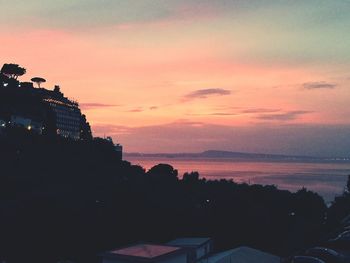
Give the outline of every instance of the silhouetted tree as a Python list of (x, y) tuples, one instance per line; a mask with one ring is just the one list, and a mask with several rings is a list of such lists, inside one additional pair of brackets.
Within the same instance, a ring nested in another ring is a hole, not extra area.
[(153, 179), (159, 181), (174, 181), (178, 180), (178, 171), (168, 164), (159, 164), (157, 165), (152, 167), (147, 173), (148, 176)]
[(350, 176), (349, 174), (347, 184), (344, 192), (341, 196), (337, 196), (332, 203), (331, 207), (329, 208), (328, 215), (328, 223), (331, 225), (338, 225), (345, 217), (350, 215)]
[(17, 64), (4, 64), (1, 70), (1, 73), (5, 75), (10, 78), (17, 80), (18, 77), (23, 75), (26, 73), (26, 69), (22, 67), (21, 67)]
[(35, 77), (30, 80), (38, 85), (38, 89), (39, 88), (41, 87), (41, 83), (43, 83), (47, 81), (43, 78), (39, 77)]
[(195, 171), (194, 173), (193, 171), (189, 173), (187, 171), (183, 176), (183, 181), (189, 183), (195, 183), (199, 181), (199, 173)]

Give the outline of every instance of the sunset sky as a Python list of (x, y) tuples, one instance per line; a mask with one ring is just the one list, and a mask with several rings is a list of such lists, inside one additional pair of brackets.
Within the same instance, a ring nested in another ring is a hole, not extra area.
[(95, 136), (111, 136), (123, 145), (126, 152), (196, 152), (211, 149), (238, 151), (329, 156), (350, 156), (350, 0), (122, 0), (0, 0), (0, 63), (16, 63), (27, 68), (27, 74), (20, 79), (25, 82), (36, 75), (47, 79), (46, 87), (51, 88), (58, 83), (66, 96), (78, 100), (92, 126)]

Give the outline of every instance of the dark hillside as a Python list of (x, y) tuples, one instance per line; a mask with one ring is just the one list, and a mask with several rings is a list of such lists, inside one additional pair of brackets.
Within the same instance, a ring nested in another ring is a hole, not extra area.
[(248, 245), (282, 255), (286, 255), (315, 241), (321, 236), (326, 207), (321, 197), (304, 189), (296, 193), (279, 190), (273, 186), (238, 184), (231, 181), (207, 181), (198, 179), (198, 173), (185, 174), (183, 181), (178, 179), (176, 170), (169, 165), (161, 164), (145, 172), (142, 167), (132, 165), (124, 160), (119, 162), (112, 143), (102, 139), (95, 139), (91, 141), (76, 141), (55, 137), (35, 135), (23, 129), (8, 129), (0, 137), (0, 255), (10, 262), (55, 262), (60, 259), (71, 259), (77, 262), (95, 262), (97, 253), (115, 247), (139, 241), (162, 242), (181, 236), (212, 236), (217, 250), (230, 248), (240, 245)]

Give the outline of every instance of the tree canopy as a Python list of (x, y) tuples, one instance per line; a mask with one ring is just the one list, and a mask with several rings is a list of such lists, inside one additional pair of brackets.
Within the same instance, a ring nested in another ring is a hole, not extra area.
[(38, 85), (38, 88), (40, 88), (42, 82), (43, 83), (47, 81), (43, 78), (39, 77), (35, 77), (30, 80)]
[(4, 64), (0, 72), (4, 75), (10, 78), (18, 80), (17, 79), (18, 77), (23, 75), (26, 73), (26, 69), (22, 67), (21, 67), (17, 64)]
[(168, 164), (158, 164), (150, 169), (147, 173), (149, 176), (157, 181), (174, 181), (178, 180), (178, 171)]

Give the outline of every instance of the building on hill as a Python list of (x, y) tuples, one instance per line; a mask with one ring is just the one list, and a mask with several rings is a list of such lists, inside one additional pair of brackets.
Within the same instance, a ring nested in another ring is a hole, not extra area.
[[(56, 133), (60, 136), (77, 140), (81, 139), (81, 135), (83, 126), (82, 122), (87, 119), (81, 114), (78, 103), (67, 98), (61, 92), (59, 86), (55, 86), (54, 91), (41, 90), (42, 96), (43, 101), (48, 104), (51, 109), (55, 114)], [(87, 129), (91, 128), (85, 125)]]
[(43, 88), (35, 88), (27, 82), (18, 84), (18, 86), (9, 85), (0, 87), (1, 104), (0, 109), (0, 119), (3, 120), (11, 126), (19, 127), (23, 127), (39, 134), (45, 134), (49, 133), (56, 134), (63, 137), (76, 140), (83, 139), (92, 139), (90, 126), (85, 117), (81, 112), (78, 103), (65, 97), (60, 90), (59, 86), (55, 86), (54, 90), (50, 90)]
[(115, 144), (113, 141), (112, 137), (109, 136), (105, 139), (110, 142), (114, 145), (115, 152), (117, 153), (118, 157), (118, 159), (122, 160), (123, 154), (123, 149), (122, 145), (118, 144)]
[(37, 133), (42, 134), (47, 122), (49, 115), (49, 109), (46, 108), (41, 98), (27, 91), (23, 92), (18, 87), (13, 89), (11, 86), (2, 87), (2, 89), (0, 85), (0, 118), (3, 128), (10, 127), (22, 127)]
[(121, 144), (116, 144), (114, 145), (116, 153), (118, 154), (118, 157), (121, 161), (123, 157), (123, 148)]
[[(20, 82), (17, 78), (26, 73), (26, 69), (16, 64), (4, 64), (0, 71), (0, 112), (1, 128), (10, 127), (22, 127), (39, 134), (56, 134), (63, 137), (78, 140), (80, 139), (85, 140), (92, 139), (91, 128), (85, 117), (81, 112), (78, 103), (65, 97), (61, 91), (59, 86), (55, 86), (54, 90), (49, 90), (44, 88), (40, 88), (40, 83), (47, 81), (42, 78), (33, 78), (31, 82)], [(34, 88), (33, 81), (38, 84), (38, 88)]]
[[(26, 118), (19, 116), (15, 115), (11, 115), (11, 119), (9, 123), (11, 127), (20, 127), (25, 128), (36, 133), (41, 135), (43, 130), (43, 126), (42, 122), (34, 120), (35, 119)], [(6, 127), (6, 124), (5, 125)]]
[[(75, 140), (92, 140), (93, 138), (90, 125), (85, 116), (81, 111), (77, 102), (68, 98), (61, 92), (60, 88), (57, 84), (53, 90), (43, 88), (39, 85), (47, 81), (39, 77), (31, 78), (32, 82), (19, 82), (18, 77), (26, 74), (26, 69), (16, 64), (4, 64), (0, 71), (0, 133), (4, 133), (6, 128), (17, 127), (23, 128), (40, 135), (56, 135)], [(113, 143), (119, 159), (122, 159), (122, 145)], [(37, 84), (38, 88), (34, 87), (33, 82)]]

